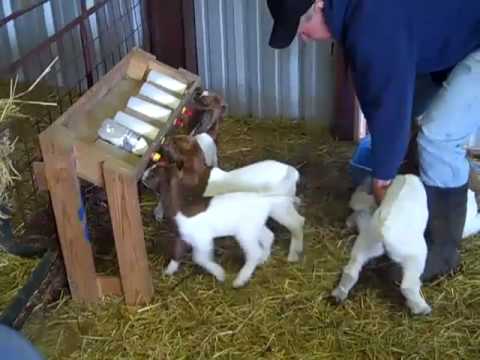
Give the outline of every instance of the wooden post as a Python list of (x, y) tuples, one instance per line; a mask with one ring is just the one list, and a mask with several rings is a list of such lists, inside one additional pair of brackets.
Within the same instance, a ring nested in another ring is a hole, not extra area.
[(53, 130), (40, 134), (40, 143), (45, 165), (46, 179), (50, 193), (67, 274), (72, 297), (76, 300), (88, 302), (95, 302), (98, 298), (98, 291), (96, 281), (96, 273), (92, 249), (86, 226), (86, 216), (80, 191), (80, 187), (75, 168), (75, 161), (73, 147), (68, 141), (68, 133), (59, 135)]
[(126, 303), (130, 305), (149, 302), (153, 295), (153, 287), (144, 239), (144, 234), (139, 201), (136, 176), (132, 173), (114, 161), (108, 161), (103, 164), (105, 184), (114, 234), (121, 279)]
[(355, 92), (353, 81), (348, 63), (339, 44), (336, 44), (335, 49), (335, 94), (334, 117), (333, 130), (334, 136), (341, 140), (351, 140), (355, 138), (362, 125), (359, 122), (359, 115), (360, 115), (358, 103)]
[(48, 186), (46, 178), (45, 169), (45, 165), (43, 162), (35, 161), (32, 165), (33, 176), (35, 185), (38, 191), (48, 191)]
[(116, 276), (97, 276), (97, 284), (100, 297), (109, 296), (123, 296), (123, 291), (121, 285), (121, 280)]
[(181, 67), (185, 68), (194, 74), (198, 72), (196, 40), (195, 31), (195, 15), (194, 0), (147, 0), (146, 5), (148, 15), (147, 19), (150, 32), (150, 44), (151, 52), (156, 56), (158, 60), (176, 68)]

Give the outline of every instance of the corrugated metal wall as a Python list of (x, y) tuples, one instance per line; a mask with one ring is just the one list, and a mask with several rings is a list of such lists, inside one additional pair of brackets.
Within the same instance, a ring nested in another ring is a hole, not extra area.
[(259, 118), (282, 117), (298, 120), (312, 120), (327, 124), (331, 122), (333, 107), (334, 62), (330, 53), (331, 42), (306, 44), (296, 39), (287, 50), (273, 50), (267, 45), (272, 24), (272, 20), (264, 0), (195, 0), (198, 57), (199, 71), (205, 86), (224, 95), (229, 105), (229, 111), (231, 115), (254, 116)]

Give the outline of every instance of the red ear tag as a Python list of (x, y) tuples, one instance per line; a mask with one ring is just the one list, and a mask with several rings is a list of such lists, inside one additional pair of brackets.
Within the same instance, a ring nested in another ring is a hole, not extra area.
[(185, 116), (190, 117), (193, 115), (193, 111), (192, 110), (187, 108), (188, 107), (183, 107), (181, 113), (181, 114)]
[(182, 127), (184, 126), (184, 122), (183, 119), (179, 118), (176, 118), (174, 122), (174, 126), (177, 127)]

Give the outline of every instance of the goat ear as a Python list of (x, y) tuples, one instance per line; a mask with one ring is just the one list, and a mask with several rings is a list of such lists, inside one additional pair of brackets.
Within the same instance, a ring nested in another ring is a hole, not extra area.
[(207, 134), (211, 136), (214, 141), (216, 142), (218, 137), (219, 123), (218, 119), (207, 131)]

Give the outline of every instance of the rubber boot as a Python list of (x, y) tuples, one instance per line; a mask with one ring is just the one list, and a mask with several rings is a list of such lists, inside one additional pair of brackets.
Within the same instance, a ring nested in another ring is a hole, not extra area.
[(468, 184), (455, 188), (442, 188), (429, 186), (425, 186), (427, 197), (429, 213), (429, 219), (425, 236), (428, 250), (427, 259), (424, 271), (421, 278), (422, 282), (430, 281), (453, 272), (458, 268), (460, 261), (459, 247), (462, 236), (465, 223), (467, 198)]

